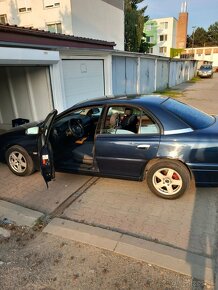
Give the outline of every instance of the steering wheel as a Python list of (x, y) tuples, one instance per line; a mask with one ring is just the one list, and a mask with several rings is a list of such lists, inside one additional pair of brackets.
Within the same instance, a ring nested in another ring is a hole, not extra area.
[(78, 139), (78, 138), (82, 138), (84, 135), (84, 128), (80, 121), (75, 119), (72, 119), (68, 121), (68, 129), (66, 133), (68, 137), (70, 135)]

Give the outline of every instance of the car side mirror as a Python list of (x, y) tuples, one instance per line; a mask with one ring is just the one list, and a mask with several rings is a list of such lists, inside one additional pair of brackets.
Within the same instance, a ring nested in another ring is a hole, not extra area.
[(35, 126), (37, 127), (32, 127), (27, 129), (25, 132), (27, 135), (37, 135), (39, 132), (39, 127)]

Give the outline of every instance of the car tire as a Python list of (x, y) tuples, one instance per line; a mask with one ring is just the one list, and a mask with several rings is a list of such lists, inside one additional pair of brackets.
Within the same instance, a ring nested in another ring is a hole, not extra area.
[(5, 155), (7, 164), (10, 170), (15, 174), (19, 176), (26, 176), (31, 175), (34, 171), (34, 166), (32, 158), (30, 156), (26, 150), (22, 147), (18, 145), (16, 145), (11, 147), (7, 150)]
[(175, 199), (181, 197), (185, 193), (188, 188), (190, 184), (190, 172), (182, 163), (174, 161), (158, 161), (149, 168), (147, 172), (146, 178), (149, 189), (156, 195), (165, 199)]

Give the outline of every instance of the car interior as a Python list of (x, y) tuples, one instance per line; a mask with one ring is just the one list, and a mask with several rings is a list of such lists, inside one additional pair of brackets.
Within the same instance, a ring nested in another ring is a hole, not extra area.
[[(50, 137), (53, 151), (55, 167), (62, 169), (86, 169), (91, 170), (93, 166), (93, 155), (95, 143), (94, 142), (96, 128), (102, 111), (102, 107), (93, 107), (91, 108), (86, 108), (71, 112), (54, 122)], [(158, 133), (157, 125), (145, 114), (141, 114), (141, 110), (129, 107), (120, 106), (108, 108), (104, 124), (102, 124), (101, 133), (104, 134), (126, 134), (149, 133)]]
[(56, 167), (64, 168), (68, 169), (78, 166), (78, 170), (82, 166), (86, 168), (91, 168), (93, 161), (93, 155), (94, 137), (96, 128), (102, 109), (96, 108), (89, 108), (81, 110), (74, 111), (66, 115), (54, 122), (52, 129), (51, 136), (51, 142), (53, 151), (54, 159)]

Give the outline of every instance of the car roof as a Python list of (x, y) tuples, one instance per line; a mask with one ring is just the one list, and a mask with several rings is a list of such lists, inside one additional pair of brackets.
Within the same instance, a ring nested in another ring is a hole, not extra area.
[(99, 98), (93, 99), (92, 99), (78, 103), (72, 107), (74, 107), (74, 108), (82, 106), (91, 106), (109, 104), (123, 104), (127, 103), (131, 105), (137, 105), (144, 104), (149, 105), (156, 104), (160, 104), (165, 101), (169, 97), (158, 95), (121, 95), (119, 96), (107, 96)]
[(102, 98), (93, 99), (81, 102), (66, 110), (60, 113), (57, 117), (60, 118), (64, 115), (69, 113), (73, 110), (84, 108), (102, 106), (118, 106), (120, 105), (125, 107), (130, 106), (140, 107), (146, 110), (146, 112), (158, 122), (162, 127), (166, 135), (167, 134), (171, 134), (174, 132), (189, 132), (193, 130), (189, 123), (188, 123), (174, 113), (169, 111), (164, 104), (171, 100), (171, 98), (167, 96), (158, 95), (152, 94), (154, 95), (133, 95), (111, 96), (106, 96)]
[(106, 96), (102, 98), (93, 99), (79, 103), (59, 114), (58, 117), (60, 117), (64, 114), (68, 114), (72, 110), (79, 109), (82, 107), (102, 106), (106, 105), (108, 106), (112, 105), (114, 106), (118, 105), (129, 106), (135, 106), (143, 108), (148, 110), (153, 116), (157, 116), (159, 120), (164, 126), (164, 130), (170, 130), (180, 128), (187, 128), (187, 124), (186, 124), (174, 116), (160, 105), (170, 98), (168, 96), (154, 95), (123, 95), (121, 96)]

